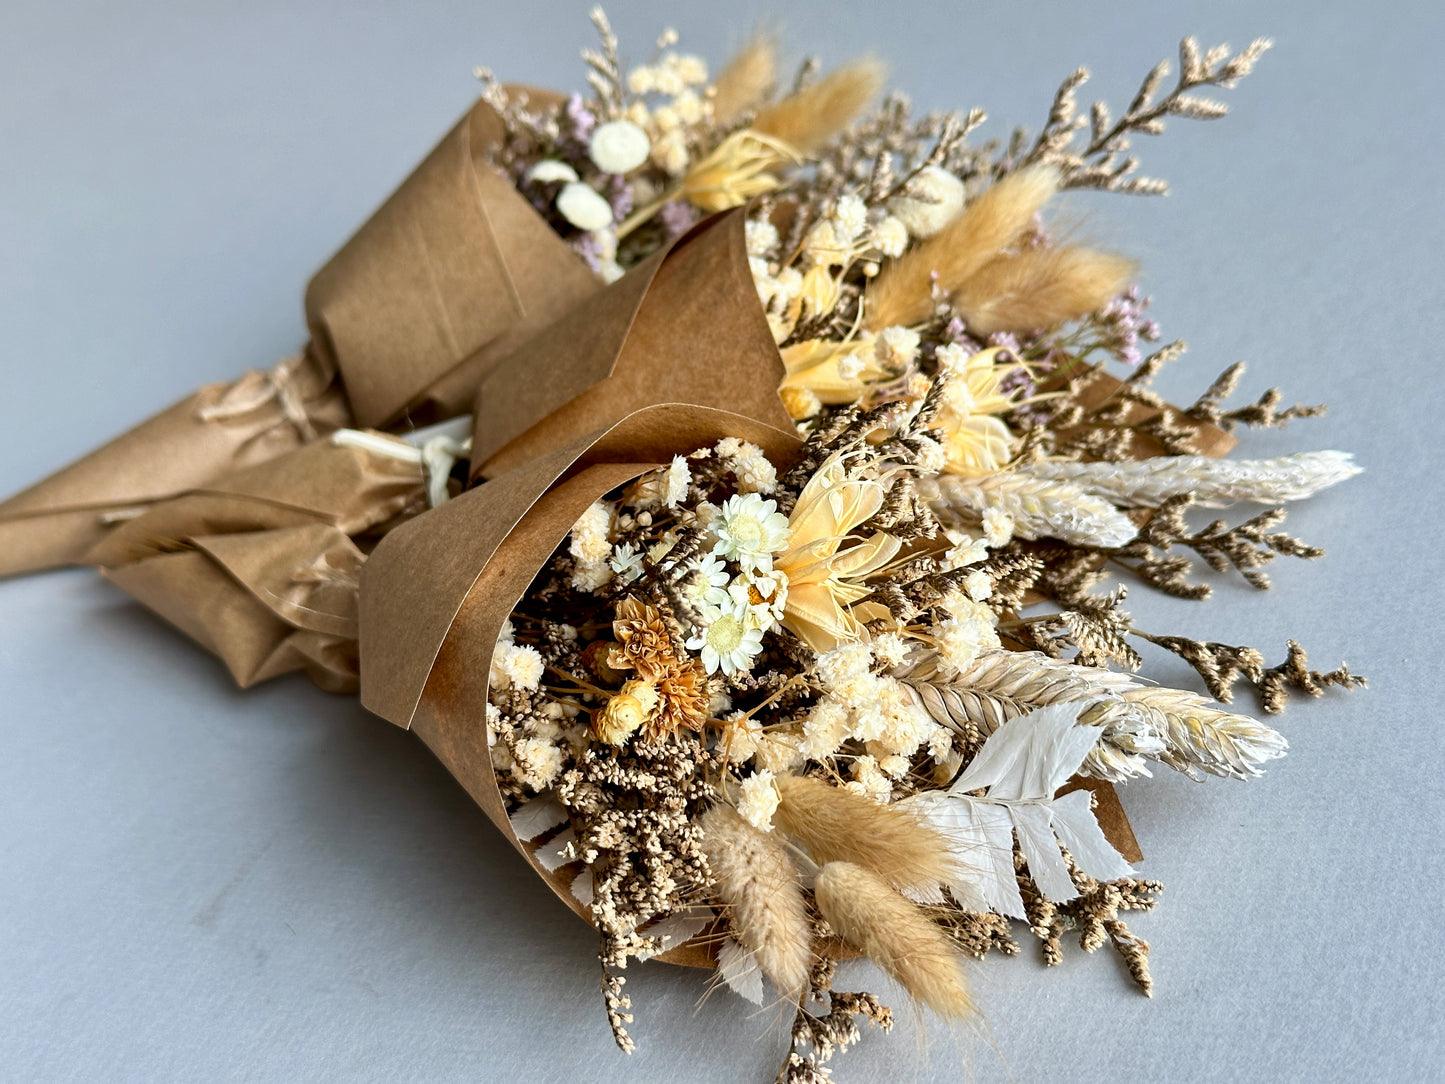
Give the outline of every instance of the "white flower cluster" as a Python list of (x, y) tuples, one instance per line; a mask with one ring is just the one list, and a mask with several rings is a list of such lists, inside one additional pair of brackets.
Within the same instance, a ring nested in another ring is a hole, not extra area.
[(768, 832), (772, 830), (772, 819), (780, 800), (774, 781), (774, 772), (765, 769), (756, 772), (741, 782), (737, 810), (748, 822), (761, 831)]
[[(696, 56), (666, 52), (652, 64), (635, 67), (628, 74), (628, 90), (639, 96), (627, 105), (626, 120), (645, 132), (650, 140), (650, 157), (654, 164), (673, 176), (681, 176), (690, 165), (689, 132), (711, 116), (711, 100), (706, 90), (698, 91), (707, 81), (706, 63)], [(650, 106), (644, 98), (649, 95), (662, 95), (666, 99)]]
[(499, 690), (515, 689), (524, 692), (532, 692), (538, 688), (544, 669), (543, 660), (535, 648), (529, 645), (519, 645), (514, 642), (514, 630), (509, 620), (504, 625), (493, 652), (489, 676), (490, 687)]
[[(953, 676), (963, 673), (974, 663), (982, 652), (1000, 647), (995, 615), (991, 608), (961, 592), (943, 603), (951, 615), (937, 624), (929, 631), (938, 646), (940, 664), (945, 675)], [(969, 586), (977, 587), (976, 581)]]
[(738, 484), (738, 492), (743, 494), (758, 493), (766, 495), (774, 490), (777, 482), (776, 469), (757, 445), (735, 438), (724, 438), (715, 446), (714, 453), (736, 477)]
[(909, 232), (903, 222), (891, 214), (876, 220), (870, 218), (868, 208), (856, 194), (841, 196), (830, 214), (813, 225), (805, 237), (798, 261), (802, 267), (777, 262), (779, 238), (776, 228), (768, 220), (751, 220), (747, 227), (749, 261), (756, 289), (769, 317), (776, 340), (782, 342), (800, 317), (831, 311), (838, 301), (841, 278), (857, 259), (865, 259), (864, 273), (875, 274), (880, 258), (901, 256), (907, 245)]
[(598, 501), (589, 507), (575, 523), (570, 534), (569, 552), (574, 560), (572, 587), (585, 592), (599, 592), (611, 582), (613, 575), (612, 565), (613, 549), (610, 536), (614, 510), (608, 502)]
[[(515, 781), (535, 791), (542, 791), (556, 782), (568, 759), (586, 746), (586, 727), (576, 725), (577, 708), (550, 701), (531, 716), (522, 735), (508, 742), (498, 741), (502, 713), (494, 703), (488, 703), (486, 713), (487, 740), (492, 763), (498, 771), (509, 772)], [(490, 668), (490, 696), (505, 695), (511, 691), (532, 692), (539, 688), (544, 666), (540, 654), (529, 645), (515, 643), (513, 626), (508, 622), (503, 626), (494, 650)]]
[(629, 503), (637, 509), (651, 511), (664, 507), (675, 511), (686, 497), (691, 483), (691, 473), (685, 458), (675, 455), (669, 466), (650, 472), (638, 481), (629, 496)]
[(824, 691), (803, 722), (799, 752), (810, 760), (831, 757), (849, 740), (863, 742), (867, 754), (854, 759), (853, 780), (846, 786), (878, 800), (888, 800), (893, 781), (906, 773), (919, 751), (924, 748), (938, 761), (951, 751), (950, 735), (922, 710), (899, 680), (873, 672), (875, 660), (891, 667), (907, 655), (907, 642), (896, 634), (885, 634), (871, 644), (866, 642), (847, 643), (818, 656), (816, 672)]

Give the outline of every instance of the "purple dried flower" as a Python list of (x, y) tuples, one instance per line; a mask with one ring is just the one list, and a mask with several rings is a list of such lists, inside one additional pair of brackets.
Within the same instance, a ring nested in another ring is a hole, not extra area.
[(585, 232), (570, 242), (573, 249), (587, 264), (594, 273), (599, 273), (602, 265), (602, 256), (600, 246), (595, 236), (589, 232)]
[(587, 107), (583, 98), (577, 94), (572, 94), (568, 99), (565, 109), (566, 114), (572, 125), (571, 135), (581, 144), (586, 145), (596, 124), (596, 119), (594, 115)]
[(613, 210), (614, 221), (620, 222), (624, 220), (632, 210), (634, 205), (634, 199), (632, 187), (623, 175), (610, 175), (609, 180), (609, 201)]
[(663, 205), (660, 209), (658, 218), (667, 232), (669, 239), (678, 236), (690, 229), (699, 219), (699, 213), (690, 203), (680, 200), (673, 200)]

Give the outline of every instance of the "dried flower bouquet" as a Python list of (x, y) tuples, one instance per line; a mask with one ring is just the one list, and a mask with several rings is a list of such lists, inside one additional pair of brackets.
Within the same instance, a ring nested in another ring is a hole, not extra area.
[[(1163, 182), (1138, 175), (1129, 140), (1226, 109), (1197, 91), (1234, 86), (1268, 46), (1180, 50), (1176, 85), (1161, 62), (1118, 118), (1101, 102), (1080, 115), (1081, 68), (1063, 82), (1039, 134), (973, 143), (983, 112), (915, 117), (870, 60), (820, 75), (810, 61), (781, 94), (773, 42), (757, 38), (714, 80), (665, 33), (652, 60), (627, 69), (601, 12), (585, 97), (504, 87), (483, 70), (484, 99), (311, 284), (312, 342), (298, 360), (188, 401), (2, 507), (0, 525), (21, 554), (0, 572), (85, 560), (223, 659), (242, 685), (296, 668), (418, 732), (561, 897), (598, 929), (607, 1015), (619, 1047), (632, 1050), (623, 970), (649, 955), (710, 968), (748, 1002), (784, 1001), (796, 1012), (780, 1080), (819, 1081), (865, 1020), (888, 1029), (892, 1016), (875, 995), (832, 990), (838, 960), (867, 955), (917, 1003), (947, 1018), (972, 1013), (963, 960), (1018, 949), (1010, 923), (1024, 920), (1052, 964), (1072, 931), (1087, 952), (1111, 943), (1147, 995), (1148, 950), (1120, 914), (1152, 907), (1161, 886), (1134, 873), (1140, 854), (1113, 787), (1164, 766), (1189, 775), (1252, 778), (1287, 746), (1275, 729), (1227, 706), (1241, 680), (1275, 713), (1291, 692), (1364, 684), (1346, 668), (1313, 672), (1295, 641), (1277, 666), (1255, 649), (1138, 629), (1110, 572), (1188, 600), (1209, 595), (1194, 562), (1266, 589), (1269, 560), (1322, 552), (1278, 530), (1282, 509), (1358, 472), (1335, 450), (1256, 460), (1223, 459), (1239, 426), (1274, 426), (1321, 409), (1281, 406), (1278, 392), (1229, 410), (1238, 365), (1184, 410), (1162, 401), (1148, 382), (1184, 345), (1161, 341), (1128, 259), (1063, 239), (1045, 215), (1061, 190), (1162, 193)], [(1180, 655), (1215, 699), (1141, 679), (1140, 641)], [(208, 450), (163, 482), (133, 480), (179, 443)], [(1190, 508), (1266, 505), (1240, 522), (1193, 523)]]

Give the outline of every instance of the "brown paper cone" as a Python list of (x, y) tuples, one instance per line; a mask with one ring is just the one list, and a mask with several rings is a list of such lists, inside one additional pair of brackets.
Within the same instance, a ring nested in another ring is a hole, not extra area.
[(424, 482), (419, 465), (322, 439), (268, 462), (224, 476), (209, 487), (162, 502), (114, 530), (88, 555), (117, 585), (221, 659), (242, 687), (301, 668), (329, 692), (357, 691), (357, 582), (364, 555), (350, 537), (424, 508)]
[(478, 387), (474, 409), (472, 478), (496, 477), (582, 434), (599, 430), (648, 405), (670, 402), (695, 404), (739, 414), (789, 432), (794, 426), (777, 393), (786, 372), (757, 297), (747, 259), (744, 210), (740, 209), (707, 219), (499, 361)]
[(312, 524), (326, 524), (348, 535), (358, 535), (409, 510), (417, 512), (425, 508), (422, 471), (418, 465), (322, 438), (269, 461), (223, 475), (206, 485), (157, 504), (143, 514), (118, 525), (85, 556), (89, 563), (112, 567), (184, 545), (195, 538)]
[[(535, 846), (519, 841), (509, 822), (488, 751), (485, 716), (491, 655), (502, 625), (583, 511), (596, 499), (677, 454), (686, 454), (729, 435), (751, 440), (785, 464), (801, 446), (794, 434), (722, 411), (697, 406), (659, 405), (637, 411), (610, 427), (525, 464), (395, 529), (379, 544), (362, 570), (360, 625), (363, 705), (395, 723), (414, 729), (558, 897), (585, 919), (588, 911), (570, 892), (573, 866), (550, 872), (535, 858)], [(707, 966), (707, 952), (690, 942), (659, 958)]]
[(504, 176), (487, 163), (488, 152), (505, 134), (498, 114), (484, 102), (478, 102), (332, 260), (311, 280), (304, 302), (316, 349), (336, 361), (359, 425), (381, 426), (409, 409), (439, 417), (465, 412), (479, 378), (492, 361), (600, 289), (596, 278)]
[(358, 686), (355, 635), (355, 580), (364, 557), (347, 536), (334, 527), (312, 525), (193, 540), (193, 549), (157, 555), (104, 571), (113, 582), (206, 649), (220, 657), (239, 686), (246, 687), (286, 672), (304, 669), (319, 686), (332, 692), (354, 692)]
[[(311, 280), (305, 307), (314, 338), (306, 354), (268, 373), (250, 372), (233, 384), (208, 386), (0, 506), (0, 576), (78, 563), (107, 533), (113, 514), (160, 501), (202, 486), (222, 474), (279, 456), (312, 438), (351, 424), (377, 425), (412, 410), (420, 417), (463, 414), (490, 364), (601, 288), (595, 277), (503, 176), (486, 163), (488, 152), (503, 133), (499, 116), (480, 101), (330, 262)], [(547, 92), (527, 91), (532, 100), (547, 100)]]

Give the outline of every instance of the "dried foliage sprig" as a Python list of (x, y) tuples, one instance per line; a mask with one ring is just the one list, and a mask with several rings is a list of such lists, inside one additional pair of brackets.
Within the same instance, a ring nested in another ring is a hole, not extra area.
[(1233, 88), (1252, 68), (1272, 43), (1261, 37), (1236, 54), (1223, 44), (1202, 53), (1196, 40), (1188, 36), (1180, 42), (1178, 74), (1175, 86), (1160, 98), (1159, 92), (1172, 67), (1166, 59), (1151, 69), (1123, 114), (1115, 120), (1102, 100), (1094, 102), (1086, 119), (1079, 114), (1076, 92), (1090, 77), (1086, 68), (1078, 68), (1059, 86), (1047, 122), (1030, 146), (1023, 129), (1016, 132), (998, 168), (1003, 171), (1045, 161), (1059, 165), (1062, 188), (1101, 188), (1108, 191), (1150, 195), (1167, 193), (1167, 183), (1154, 178), (1133, 175), (1138, 163), (1130, 153), (1132, 135), (1161, 135), (1169, 118), (1216, 119), (1227, 114), (1228, 105), (1190, 92), (1202, 87)]

